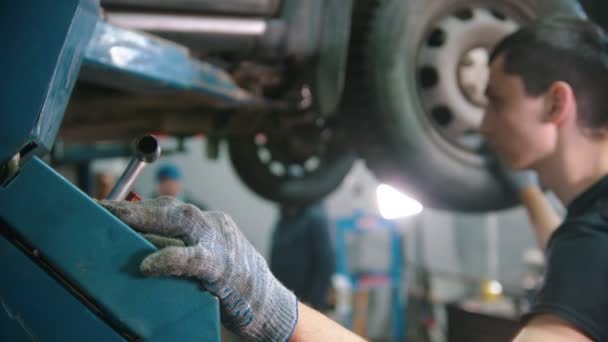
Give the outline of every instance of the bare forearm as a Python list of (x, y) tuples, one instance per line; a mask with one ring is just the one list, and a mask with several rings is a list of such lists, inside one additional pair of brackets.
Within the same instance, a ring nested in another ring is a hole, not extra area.
[(535, 187), (528, 187), (520, 191), (520, 198), (525, 207), (533, 227), (539, 246), (542, 250), (546, 250), (547, 243), (551, 235), (559, 225), (561, 220), (555, 210), (548, 202), (541, 190)]
[(555, 316), (547, 315), (536, 317), (522, 329), (513, 342), (590, 342), (591, 340), (577, 330), (569, 323)]
[(308, 307), (301, 303), (298, 303), (298, 321), (290, 342), (328, 341), (364, 341), (364, 340), (322, 314)]

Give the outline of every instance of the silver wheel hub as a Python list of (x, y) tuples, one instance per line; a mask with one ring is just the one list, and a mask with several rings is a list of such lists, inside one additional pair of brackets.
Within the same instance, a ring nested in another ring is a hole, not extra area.
[(426, 117), (440, 136), (454, 146), (474, 153), (479, 151), (484, 142), (478, 132), (483, 115), (486, 100), (484, 95), (489, 76), (488, 60), (491, 49), (502, 38), (517, 29), (517, 23), (501, 13), (483, 8), (459, 10), (441, 18), (431, 28), (426, 40), (421, 43), (417, 60), (417, 85), (421, 105)]

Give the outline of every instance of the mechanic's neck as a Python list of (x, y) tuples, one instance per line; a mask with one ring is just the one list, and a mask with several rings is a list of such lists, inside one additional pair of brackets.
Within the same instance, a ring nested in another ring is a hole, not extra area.
[(555, 193), (564, 205), (567, 206), (579, 196), (602, 178), (608, 174), (608, 142), (604, 141), (594, 142), (596, 141), (585, 139), (578, 139), (577, 143), (568, 144), (558, 147), (558, 152), (545, 160), (538, 163), (535, 168), (539, 174), (542, 183)]

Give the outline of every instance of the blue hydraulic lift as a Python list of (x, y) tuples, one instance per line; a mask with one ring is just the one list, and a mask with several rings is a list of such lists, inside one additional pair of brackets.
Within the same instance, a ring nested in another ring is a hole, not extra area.
[(0, 281), (0, 341), (42, 340), (133, 341), (143, 340), (220, 341), (220, 318), (218, 301), (195, 282), (173, 279), (145, 279), (139, 275), (138, 264), (144, 256), (155, 250), (153, 246), (57, 173), (42, 159), (52, 148), (75, 82), (79, 77), (115, 87), (152, 92), (185, 92), (197, 94), (218, 103), (234, 106), (255, 104), (257, 99), (238, 87), (223, 70), (191, 57), (185, 48), (157, 37), (116, 27), (102, 21), (98, 0), (25, 0), (0, 4), (0, 34), (3, 44), (0, 63), (3, 73), (0, 99), (0, 268), (4, 272)]

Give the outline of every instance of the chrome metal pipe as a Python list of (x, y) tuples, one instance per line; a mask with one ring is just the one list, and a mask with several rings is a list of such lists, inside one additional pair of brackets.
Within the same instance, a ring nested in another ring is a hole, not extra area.
[(112, 200), (124, 200), (129, 192), (134, 182), (143, 169), (146, 165), (153, 162), (158, 159), (161, 153), (161, 149), (159, 143), (155, 137), (151, 135), (144, 135), (144, 136), (137, 138), (134, 143), (134, 156), (130, 161), (126, 169), (117, 181), (110, 193), (107, 199)]
[(123, 28), (151, 33), (186, 46), (196, 51), (211, 52), (233, 52), (248, 53), (259, 50), (276, 50), (280, 48), (285, 32), (285, 26), (283, 22), (277, 19), (222, 17), (210, 16), (149, 13), (119, 12), (107, 11), (105, 15), (107, 21), (112, 24)]
[(204, 34), (230, 35), (239, 36), (262, 36), (266, 31), (267, 25), (264, 19), (218, 17), (166, 14), (144, 13), (114, 12), (107, 12), (106, 17), (108, 22), (125, 28), (151, 32), (184, 32)]
[(282, 6), (282, 0), (184, 0), (101, 0), (101, 6), (107, 10), (111, 10), (119, 8), (132, 10), (145, 10), (173, 12), (204, 13), (209, 13), (240, 16), (244, 16), (271, 17), (279, 14)]

